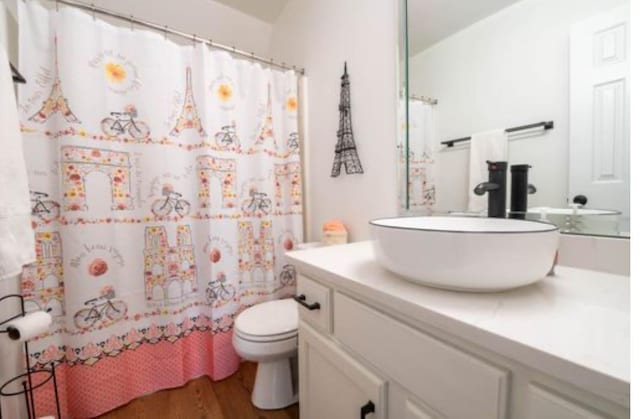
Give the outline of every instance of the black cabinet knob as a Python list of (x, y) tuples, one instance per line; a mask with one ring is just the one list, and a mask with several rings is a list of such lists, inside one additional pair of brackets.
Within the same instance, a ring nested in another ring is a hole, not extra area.
[(574, 204), (578, 204), (583, 206), (587, 204), (588, 200), (586, 196), (582, 195), (576, 195), (575, 197), (574, 195), (573, 202)]
[(321, 305), (317, 302), (311, 303), (313, 304), (308, 304), (306, 301), (306, 296), (303, 294), (299, 294), (301, 295), (295, 296), (293, 297), (295, 301), (307, 309), (311, 311), (320, 309)]
[(360, 416), (361, 419), (365, 419), (368, 414), (376, 412), (375, 411), (375, 405), (370, 399), (366, 404), (361, 407)]

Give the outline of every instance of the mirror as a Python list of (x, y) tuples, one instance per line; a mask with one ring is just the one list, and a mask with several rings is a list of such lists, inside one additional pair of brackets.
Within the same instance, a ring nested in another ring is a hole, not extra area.
[[(442, 213), (487, 216), (490, 201), (499, 195), (495, 190), (503, 190), (507, 216), (551, 221), (567, 233), (629, 237), (629, 168), (629, 0), (405, 0), (402, 17), (401, 82), (398, 158), (400, 162), (401, 206), (406, 214)], [(496, 189), (477, 185), (501, 185), (488, 179), (492, 165), (486, 161), (507, 162), (504, 184)]]

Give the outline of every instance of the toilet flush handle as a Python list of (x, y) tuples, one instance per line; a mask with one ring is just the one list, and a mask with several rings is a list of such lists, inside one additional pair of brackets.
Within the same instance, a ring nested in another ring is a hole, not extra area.
[(293, 297), (296, 302), (303, 306), (307, 309), (312, 311), (320, 309), (320, 304), (317, 302), (311, 303), (313, 304), (308, 304), (306, 301), (306, 296), (303, 294), (299, 294), (301, 295), (295, 296)]

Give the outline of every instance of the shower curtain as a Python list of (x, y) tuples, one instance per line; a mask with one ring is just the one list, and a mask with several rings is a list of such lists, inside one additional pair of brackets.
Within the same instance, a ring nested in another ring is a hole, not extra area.
[[(283, 262), (283, 252), (293, 249), (302, 237), (302, 199), (297, 110), (297, 78), (293, 71), (276, 71), (200, 45), (178, 46), (160, 34), (112, 26), (67, 6), (51, 11), (32, 1), (19, 4), (20, 67), (29, 81), (19, 92), (19, 108), (32, 197), (33, 225), (37, 246), (37, 262), (23, 270), (22, 289), (29, 310), (50, 309), (55, 322), (49, 331), (30, 344), (32, 364), (43, 366), (55, 360), (63, 417), (83, 418), (96, 416), (147, 393), (178, 386), (195, 377), (207, 375), (216, 380), (230, 376), (240, 364), (230, 342), (234, 318), (243, 308), (259, 302), (291, 295), (295, 290), (295, 270)], [(37, 391), (38, 416), (54, 413), (52, 388), (48, 384)]]
[(409, 149), (409, 178), (408, 190), (410, 211), (431, 212), (436, 203), (435, 165), (434, 150), (436, 129), (435, 124), (435, 106), (422, 100), (409, 99), (409, 133), (408, 137)]

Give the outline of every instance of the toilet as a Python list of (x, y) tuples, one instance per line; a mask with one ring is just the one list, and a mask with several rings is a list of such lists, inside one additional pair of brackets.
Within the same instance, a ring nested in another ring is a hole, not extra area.
[(279, 409), (290, 405), (298, 401), (297, 387), (297, 351), (298, 317), (297, 304), (292, 298), (261, 303), (247, 309), (240, 314), (235, 320), (232, 343), (237, 353), (246, 360), (257, 362), (258, 366), (252, 394), (252, 404), (261, 409)]

